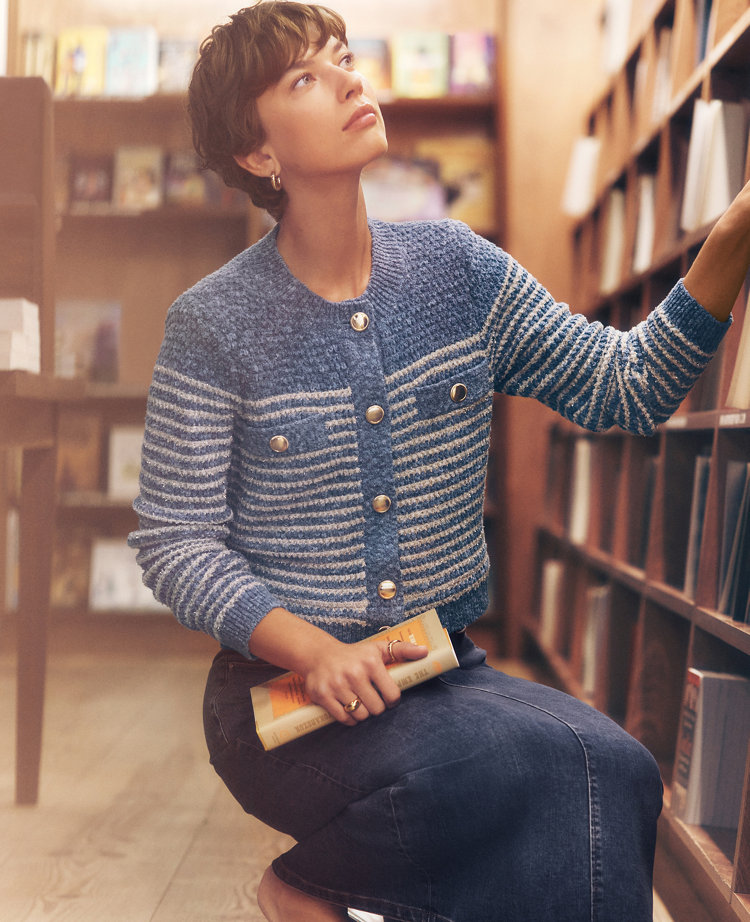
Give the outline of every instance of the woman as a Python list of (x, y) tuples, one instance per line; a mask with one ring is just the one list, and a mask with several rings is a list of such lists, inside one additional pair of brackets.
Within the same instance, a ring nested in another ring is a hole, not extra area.
[[(718, 346), (749, 262), (750, 195), (747, 189), (720, 221), (687, 276), (637, 330), (624, 335), (572, 315), (505, 253), (454, 221), (392, 225), (368, 220), (360, 184), (360, 170), (388, 148), (381, 112), (347, 49), (344, 23), (329, 9), (290, 2), (263, 2), (241, 11), (213, 31), (202, 47), (188, 94), (196, 148), (207, 164), (280, 221), (267, 236), (179, 298), (171, 308), (149, 398), (137, 532), (131, 536), (148, 585), (187, 627), (207, 631), (222, 643), (206, 685), (205, 726), (212, 763), (242, 807), (298, 841), (265, 872), (257, 897), (270, 922), (344, 920), (347, 906), (411, 922), (644, 922), (651, 918), (651, 873), (662, 782), (647, 751), (607, 718), (566, 695), (495, 672), (463, 632), (486, 608), (487, 559), (481, 526), (492, 390), (537, 397), (580, 425), (649, 433), (677, 407)], [(336, 723), (266, 754), (254, 733), (249, 688), (287, 668), (302, 674), (309, 694), (335, 717)], [(390, 659), (419, 658), (423, 648), (353, 642), (433, 606), (452, 635), (461, 667), (401, 696), (385, 668)]]

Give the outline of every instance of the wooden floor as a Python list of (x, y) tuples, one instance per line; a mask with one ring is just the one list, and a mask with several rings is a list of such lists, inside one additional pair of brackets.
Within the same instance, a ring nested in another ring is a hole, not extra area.
[(79, 922), (261, 922), (254, 897), (259, 876), (274, 855), (288, 847), (289, 841), (246, 816), (225, 790), (208, 763), (201, 725), (202, 690), (213, 646), (170, 638), (158, 645), (163, 632), (146, 625), (158, 644), (150, 649), (146, 639), (129, 646), (124, 634), (112, 640), (103, 631), (89, 650), (82, 636), (78, 648), (66, 637), (64, 650), (55, 649), (55, 635), (50, 650), (40, 800), (36, 807), (14, 806), (14, 660), (6, 651), (0, 659), (0, 919), (4, 922), (68, 920)]
[[(215, 645), (163, 620), (142, 619), (134, 622), (90, 622), (51, 630), (40, 798), (36, 807), (16, 807), (14, 801), (15, 666), (12, 632), (0, 624), (0, 921), (7, 922), (263, 922), (253, 898), (261, 872), (292, 841), (245, 815), (226, 791), (208, 763), (201, 727), (202, 688)], [(511, 672), (532, 676), (522, 664), (499, 663)]]

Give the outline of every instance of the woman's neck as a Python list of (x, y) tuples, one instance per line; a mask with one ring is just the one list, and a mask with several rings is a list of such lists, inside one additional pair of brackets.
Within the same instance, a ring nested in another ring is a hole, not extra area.
[(278, 250), (292, 274), (316, 294), (330, 301), (340, 301), (354, 298), (362, 294), (368, 285), (372, 266), (371, 241), (363, 193), (357, 181), (356, 189), (347, 191), (343, 189), (316, 193), (311, 189), (301, 196), (298, 189), (281, 222), (277, 239)]

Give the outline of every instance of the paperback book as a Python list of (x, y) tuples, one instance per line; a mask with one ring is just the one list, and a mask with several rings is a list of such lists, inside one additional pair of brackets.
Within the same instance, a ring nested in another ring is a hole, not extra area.
[[(302, 677), (291, 671), (250, 689), (258, 736), (265, 749), (270, 750), (334, 722), (334, 718), (321, 706), (312, 702), (306, 694)], [(430, 610), (366, 639), (361, 643), (400, 641), (428, 647), (428, 653), (423, 659), (395, 663), (387, 667), (391, 676), (401, 690), (420, 684), (458, 666), (456, 656), (449, 636), (434, 609)]]
[(93, 96), (101, 95), (105, 91), (106, 75), (106, 66), (109, 30), (101, 25), (76, 28), (66, 28), (59, 33), (57, 43), (55, 92), (60, 95)]
[(686, 823), (735, 829), (738, 824), (744, 776), (747, 742), (750, 731), (750, 680), (742, 676), (691, 668), (687, 672), (678, 736), (672, 794), (672, 812)]
[(155, 28), (149, 26), (128, 28), (115, 28), (110, 31), (107, 50), (105, 78), (105, 91), (109, 96), (134, 97), (151, 95), (157, 91), (159, 78), (159, 40)]
[(435, 31), (408, 31), (394, 35), (391, 45), (392, 86), (395, 97), (416, 98), (426, 98), (441, 97), (448, 93), (450, 82), (450, 37), (444, 33)]

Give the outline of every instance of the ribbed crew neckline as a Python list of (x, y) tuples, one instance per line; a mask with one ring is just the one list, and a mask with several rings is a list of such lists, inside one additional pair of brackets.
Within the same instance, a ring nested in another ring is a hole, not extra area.
[(303, 300), (318, 310), (337, 312), (344, 307), (349, 308), (366, 303), (371, 304), (380, 303), (388, 291), (398, 290), (403, 269), (403, 255), (392, 229), (388, 224), (372, 219), (367, 219), (371, 235), (372, 266), (369, 281), (364, 291), (358, 297), (336, 301), (330, 301), (312, 291), (291, 272), (278, 249), (277, 240), (280, 225), (276, 224), (256, 246), (265, 251), (269, 274), (273, 276), (273, 286), (296, 299)]

